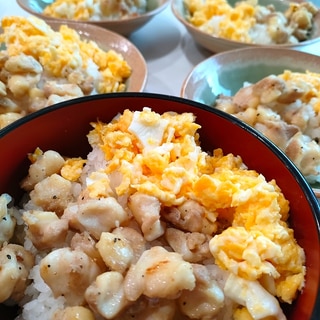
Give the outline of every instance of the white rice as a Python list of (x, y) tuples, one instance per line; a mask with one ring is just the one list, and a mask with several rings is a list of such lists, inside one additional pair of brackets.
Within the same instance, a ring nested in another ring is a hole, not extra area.
[(33, 282), (27, 288), (25, 292), (25, 299), (20, 303), (24, 305), (23, 306), (22, 313), (15, 320), (33, 320), (38, 319), (47, 320), (51, 319), (55, 311), (59, 309), (63, 309), (65, 302), (65, 298), (61, 296), (57, 298), (54, 298), (51, 289), (47, 286), (43, 280), (40, 275), (40, 268), (39, 263), (32, 268), (30, 272), (29, 277)]

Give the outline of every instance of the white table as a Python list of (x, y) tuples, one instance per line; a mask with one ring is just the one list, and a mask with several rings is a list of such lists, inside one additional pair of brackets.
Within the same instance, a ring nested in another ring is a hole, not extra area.
[[(148, 69), (148, 79), (144, 92), (160, 93), (179, 96), (181, 87), (184, 80), (195, 65), (214, 54), (196, 45), (192, 38), (187, 32), (184, 26), (174, 17), (169, 4), (165, 10), (155, 17), (143, 27), (132, 34), (129, 39), (140, 51), (143, 55), (147, 63)], [(28, 16), (29, 14), (18, 6), (15, 0), (0, 0), (0, 20), (3, 16), (10, 15), (19, 15)], [(320, 44), (308, 48), (308, 52), (320, 55)]]

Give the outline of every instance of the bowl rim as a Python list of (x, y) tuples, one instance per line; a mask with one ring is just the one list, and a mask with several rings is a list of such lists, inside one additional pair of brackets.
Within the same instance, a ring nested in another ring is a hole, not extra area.
[(220, 52), (213, 54), (199, 62), (194, 66), (192, 68), (187, 75), (183, 82), (181, 86), (180, 92), (180, 96), (184, 98), (185, 96), (186, 85), (194, 73), (196, 69), (197, 69), (202, 65), (206, 64), (207, 62), (212, 60), (219, 59), (221, 56), (241, 54), (248, 52), (266, 52), (266, 51), (282, 53), (282, 56), (291, 56), (295, 55), (307, 58), (318, 59), (320, 65), (320, 56), (308, 52), (293, 50), (287, 47), (267, 46), (257, 46), (255, 47), (246, 47), (238, 48), (231, 50)]
[(130, 98), (138, 98), (140, 97), (182, 103), (182, 104), (186, 103), (191, 106), (218, 115), (218, 116), (231, 122), (242, 129), (248, 132), (268, 147), (284, 164), (300, 185), (308, 199), (311, 206), (315, 213), (315, 221), (318, 227), (319, 240), (320, 238), (320, 204), (308, 182), (294, 164), (286, 155), (283, 151), (261, 133), (249, 125), (235, 117), (234, 117), (227, 113), (217, 109), (214, 109), (207, 105), (193, 100), (177, 96), (159, 93), (139, 92), (118, 92), (114, 93), (98, 94), (88, 96), (84, 96), (60, 102), (48, 107), (38, 110), (19, 119), (1, 129), (0, 130), (0, 140), (6, 135), (28, 122), (45, 114), (49, 114), (56, 111), (55, 110), (67, 108), (71, 105), (78, 104), (111, 98), (115, 99)]
[[(176, 102), (184, 104), (213, 113), (222, 118), (233, 123), (249, 133), (261, 142), (275, 154), (293, 176), (303, 191), (304, 195), (309, 203), (315, 225), (317, 229), (318, 239), (320, 239), (320, 205), (311, 188), (301, 173), (292, 162), (279, 148), (266, 138), (259, 132), (245, 123), (234, 117), (217, 109), (213, 109), (206, 105), (198, 102), (180, 97), (157, 93), (133, 92), (122, 92), (120, 93), (114, 93), (86, 96), (61, 102), (47, 108), (39, 110), (20, 119), (0, 130), (0, 140), (19, 127), (36, 118), (40, 117), (44, 114), (49, 114), (57, 110), (67, 108), (71, 105), (84, 103), (107, 99), (110, 98), (116, 99), (129, 98), (149, 98), (161, 101), (167, 101)], [(320, 313), (320, 290), (318, 285), (317, 297), (316, 295), (314, 305), (312, 312), (311, 320), (315, 320), (319, 319)]]
[(16, 1), (20, 7), (29, 13), (41, 17), (45, 20), (56, 20), (62, 22), (70, 22), (85, 23), (98, 25), (101, 24), (119, 24), (123, 22), (130, 22), (142, 20), (149, 18), (155, 15), (159, 12), (165, 9), (171, 0), (157, 0), (158, 6), (152, 10), (148, 10), (144, 13), (140, 14), (136, 16), (129, 16), (119, 19), (109, 19), (107, 18), (99, 20), (77, 20), (53, 17), (44, 15), (42, 12), (35, 11), (27, 5), (26, 5), (24, 0), (16, 0)]
[[(201, 30), (186, 20), (185, 16), (181, 15), (179, 10), (178, 10), (177, 6), (182, 0), (171, 0), (171, 9), (174, 15), (189, 31), (193, 36), (197, 34), (199, 36), (208, 40), (224, 42), (228, 43), (234, 47), (237, 46), (250, 47), (254, 48), (256, 47), (261, 48), (259, 47), (293, 48), (297, 48), (302, 47), (307, 45), (311, 45), (319, 41), (320, 41), (320, 30), (318, 30), (318, 35), (316, 36), (295, 44), (270, 44), (266, 45), (264, 44), (248, 43), (229, 39), (225, 38), (221, 38)], [(319, 7), (315, 17), (319, 20), (320, 25), (320, 10)], [(300, 0), (296, 2), (301, 2)]]

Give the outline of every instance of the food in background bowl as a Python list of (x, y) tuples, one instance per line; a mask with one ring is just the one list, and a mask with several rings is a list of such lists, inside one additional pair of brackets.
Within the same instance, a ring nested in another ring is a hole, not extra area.
[(218, 54), (209, 58), (202, 62), (191, 71), (184, 84), (181, 93), (183, 97), (204, 103), (220, 109), (233, 115), (262, 132), (287, 154), (295, 163), (313, 187), (315, 192), (320, 196), (318, 188), (320, 177), (319, 112), (320, 100), (319, 92), (320, 86), (320, 57), (304, 53), (290, 50), (271, 48), (247, 48)]
[(308, 39), (312, 31), (314, 16), (318, 13), (318, 8), (311, 2), (292, 2), (284, 3), (282, 10), (276, 8), (273, 3), (267, 3), (256, 1), (243, 1), (211, 0), (183, 0), (190, 16), (186, 19), (201, 30), (217, 37), (225, 38), (236, 41), (266, 45), (279, 44), (294, 44)]
[(146, 13), (147, 9), (147, 0), (124, 0), (120, 1), (114, 0), (94, 0), (90, 2), (83, 0), (54, 0), (45, 7), (43, 11), (44, 15), (54, 18), (90, 21), (108, 19), (121, 19), (135, 16)]
[[(168, 0), (138, 0), (132, 1), (128, 0), (118, 1), (107, 1), (103, 0), (99, 1), (76, 1), (71, 0), (67, 1), (60, 1), (64, 3), (56, 10), (54, 16), (51, 14), (45, 14), (46, 7), (51, 5), (54, 1), (52, 0), (16, 0), (20, 7), (28, 12), (45, 20), (57, 20), (64, 22), (78, 21), (79, 23), (94, 24), (123, 35), (127, 36), (136, 31), (145, 25), (165, 9), (169, 2)], [(99, 2), (101, 2), (111, 16), (102, 16), (99, 7)], [(127, 14), (129, 10), (138, 11), (134, 14)], [(83, 5), (78, 11), (78, 4), (83, 3)], [(143, 8), (139, 11), (137, 6), (142, 6)], [(66, 11), (69, 13), (65, 16)], [(53, 7), (57, 7), (54, 3)], [(125, 3), (125, 8), (122, 7)]]
[(93, 26), (82, 26), (75, 23), (61, 25), (57, 22), (46, 22), (36, 17), (27, 17), (9, 16), (2, 19), (2, 32), (0, 36), (0, 42), (2, 46), (0, 66), (0, 101), (1, 105), (0, 128), (25, 115), (64, 100), (82, 96), (103, 93), (127, 91), (139, 91), (143, 89), (146, 79), (146, 68), (144, 60), (140, 53), (124, 38)]
[(173, 0), (171, 7), (176, 18), (185, 26), (187, 30), (198, 44), (215, 53), (245, 47), (254, 47), (266, 45), (301, 50), (311, 47), (320, 40), (320, 12), (314, 1), (308, 3), (300, 1), (265, 0), (244, 2), (240, 1), (208, 0), (208, 2), (199, 0)]
[(313, 73), (306, 71), (306, 73), (292, 72), (287, 69), (284, 73), (277, 75), (270, 75), (255, 83), (245, 83), (243, 87), (233, 96), (220, 95), (215, 102), (214, 107), (228, 113), (233, 115), (261, 132), (285, 152), (288, 156), (297, 166), (304, 175), (309, 183), (313, 185), (320, 183), (320, 96), (320, 74)]
[[(83, 311), (88, 316), (99, 312), (106, 318), (122, 319), (170, 314), (169, 318), (189, 319), (216, 314), (246, 316), (253, 315), (262, 317), (273, 315), (279, 318), (296, 319), (318, 317), (316, 306), (319, 278), (319, 232), (317, 224), (319, 205), (309, 186), (294, 165), (271, 143), (248, 126), (227, 114), (188, 100), (160, 95), (123, 93), (88, 97), (62, 103), (35, 113), (4, 129), (0, 139), (0, 156), (7, 161), (3, 164), (4, 174), (0, 184), (4, 212), (14, 216), (21, 223), (21, 215), (27, 225), (25, 247), (40, 255), (36, 260), (40, 264), (32, 269), (30, 279), (42, 280), (40, 299), (48, 307), (59, 303), (62, 309), (55, 315), (61, 319), (63, 312)], [(39, 303), (35, 301), (24, 310), (34, 319)], [(17, 206), (24, 203), (24, 209), (18, 213), (12, 206), (6, 209), (11, 200), (7, 194), (12, 195)], [(273, 295), (292, 303), (281, 310)], [(25, 143), (15, 149), (19, 142), (16, 138), (20, 130), (24, 132)], [(4, 246), (3, 250), (14, 259), (18, 252)], [(42, 127), (49, 136), (38, 135)], [(74, 307), (63, 309), (66, 302)], [(25, 192), (29, 193), (29, 197), (20, 197)], [(84, 281), (73, 278), (74, 273)], [(25, 235), (20, 228), (19, 237)], [(13, 148), (1, 148), (8, 144)], [(204, 304), (210, 307), (198, 308)]]

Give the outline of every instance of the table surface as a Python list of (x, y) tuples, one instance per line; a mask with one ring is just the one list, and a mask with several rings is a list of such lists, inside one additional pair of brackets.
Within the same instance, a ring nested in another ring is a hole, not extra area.
[[(133, 33), (127, 38), (140, 50), (146, 61), (148, 69), (148, 78), (144, 92), (158, 93), (179, 96), (181, 88), (185, 79), (195, 66), (206, 58), (210, 57), (213, 53), (197, 45), (181, 23), (174, 17), (169, 4), (161, 13), (156, 16), (144, 26)], [(0, 0), (0, 20), (3, 16), (14, 15), (19, 15), (28, 16), (29, 14), (18, 6), (15, 0)], [(320, 44), (317, 44), (305, 50), (311, 53), (320, 55)]]

